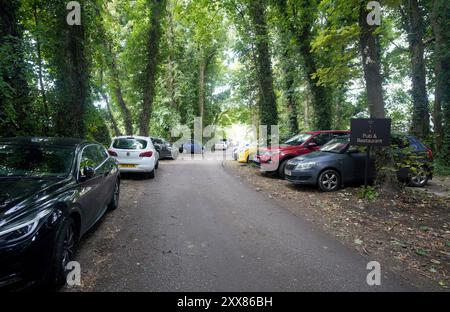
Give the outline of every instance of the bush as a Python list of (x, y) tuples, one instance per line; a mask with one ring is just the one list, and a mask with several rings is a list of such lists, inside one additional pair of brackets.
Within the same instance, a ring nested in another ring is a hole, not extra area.
[(379, 194), (375, 188), (376, 187), (371, 186), (363, 187), (365, 186), (361, 187), (357, 194), (360, 199), (365, 199), (369, 201), (373, 201), (377, 199), (379, 195)]

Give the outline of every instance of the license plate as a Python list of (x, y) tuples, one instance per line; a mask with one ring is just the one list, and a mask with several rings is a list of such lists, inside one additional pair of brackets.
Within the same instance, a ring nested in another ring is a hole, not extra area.
[(290, 176), (292, 174), (291, 170), (285, 170), (285, 174)]
[(122, 168), (134, 168), (137, 166), (133, 164), (120, 164), (119, 167)]

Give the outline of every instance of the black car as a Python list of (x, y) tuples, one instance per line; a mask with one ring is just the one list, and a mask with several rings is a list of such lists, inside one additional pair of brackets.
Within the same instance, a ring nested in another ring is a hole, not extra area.
[(0, 288), (18, 288), (33, 285), (46, 285), (51, 286), (65, 283), (66, 265), (73, 257), (80, 239), (108, 210), (113, 210), (118, 207), (120, 183), (119, 171), (115, 160), (109, 156), (105, 148), (99, 144), (77, 139), (49, 138), (0, 138)]
[(154, 146), (157, 151), (158, 151), (160, 159), (171, 159), (175, 160), (178, 156), (179, 154), (179, 150), (175, 148), (172, 148), (172, 145), (168, 142), (161, 138), (157, 138), (153, 137), (151, 139)]
[[(336, 138), (322, 147), (319, 151), (304, 155), (293, 159), (288, 162), (285, 169), (285, 179), (294, 184), (307, 185), (317, 185), (323, 191), (334, 191), (339, 189), (343, 184), (350, 183), (361, 183), (364, 179), (364, 175), (366, 159), (366, 153), (356, 147), (350, 146), (350, 141), (348, 136), (340, 138)], [(424, 186), (432, 176), (432, 152), (416, 138), (410, 135), (392, 135), (392, 144), (394, 157), (399, 163), (410, 154), (415, 158), (415, 166), (403, 166), (398, 168), (397, 175), (400, 180), (406, 181), (413, 186)], [(369, 162), (369, 180), (373, 180), (375, 173), (375, 163), (372, 157)], [(411, 171), (410, 167), (416, 167)]]

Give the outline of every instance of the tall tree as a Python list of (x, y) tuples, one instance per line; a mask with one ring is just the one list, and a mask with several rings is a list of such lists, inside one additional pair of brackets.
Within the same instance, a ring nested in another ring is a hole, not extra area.
[(450, 155), (450, 67), (450, 34), (449, 30), (450, 2), (446, 0), (433, 0), (432, 26), (435, 38), (435, 49), (434, 53), (435, 61), (435, 74), (436, 78), (434, 112), (434, 119), (437, 147), (440, 154), (440, 158), (449, 166), (450, 162), (448, 155)]
[(426, 73), (424, 57), (424, 44), (423, 42), (424, 28), (422, 12), (418, 0), (404, 0), (405, 13), (404, 14), (404, 27), (407, 33), (411, 63), (412, 92), (413, 108), (411, 131), (420, 138), (424, 139), (430, 134), (430, 123), (429, 106), (426, 83)]
[(254, 34), (254, 43), (256, 50), (256, 57), (257, 73), (259, 85), (259, 108), (261, 124), (269, 126), (278, 124), (278, 115), (276, 103), (275, 91), (274, 93), (272, 66), (269, 48), (269, 39), (266, 18), (266, 0), (251, 0), (249, 3), (249, 15), (252, 22)]
[(0, 90), (1, 94), (0, 99), (0, 136), (10, 136), (20, 134), (27, 134), (32, 133), (33, 129), (31, 100), (30, 100), (28, 84), (26, 74), (27, 70), (24, 58), (24, 52), (23, 31), (19, 23), (18, 18), (19, 1), (15, 0), (0, 0)]
[(331, 129), (332, 123), (332, 105), (330, 97), (330, 90), (324, 85), (319, 83), (319, 79), (316, 74), (318, 69), (318, 61), (312, 50), (312, 41), (314, 37), (313, 30), (314, 22), (317, 18), (318, 6), (319, 2), (314, 0), (301, 0), (297, 1), (277, 0), (281, 12), (290, 12), (290, 15), (285, 13), (285, 19), (292, 22), (290, 28), (296, 38), (296, 43), (302, 60), (305, 73), (305, 77), (312, 95), (312, 105), (314, 110), (313, 121), (313, 127), (321, 130)]
[(87, 47), (86, 33), (89, 22), (88, 6), (92, 4), (91, 0), (86, 0), (81, 3), (81, 25), (69, 25), (66, 20), (68, 11), (65, 10), (67, 2), (63, 0), (57, 0), (51, 3), (54, 19), (53, 33), (52, 36), (55, 41), (53, 48), (53, 58), (52, 62), (56, 72), (56, 79), (55, 84), (57, 99), (54, 109), (56, 113), (55, 127), (57, 135), (71, 137), (85, 137), (87, 133), (85, 119), (88, 108), (91, 104), (91, 95), (89, 83), (89, 74), (90, 64), (86, 54), (86, 45)]
[(162, 18), (163, 20), (166, 4), (166, 0), (149, 0), (149, 5), (151, 9), (151, 18), (150, 27), (147, 40), (147, 56), (143, 87), (143, 101), (140, 122), (140, 130), (139, 128), (140, 135), (147, 136), (149, 135), (149, 125), (152, 109), (153, 100), (155, 95), (155, 89), (157, 69), (159, 62), (161, 31)]
[(133, 135), (133, 122), (131, 113), (124, 99), (122, 88), (122, 84), (119, 77), (119, 70), (117, 66), (116, 56), (112, 54), (114, 52), (111, 52), (110, 70), (111, 72), (111, 82), (116, 101), (118, 105), (122, 116), (126, 134), (129, 135)]
[(380, 49), (380, 44), (378, 35), (376, 33), (377, 25), (368, 25), (367, 18), (368, 13), (366, 6), (367, 5), (366, 1), (360, 1), (359, 14), (360, 38), (360, 54), (361, 52), (365, 80), (366, 84), (367, 97), (370, 114), (372, 118), (385, 118), (385, 111), (383, 95), (381, 70)]

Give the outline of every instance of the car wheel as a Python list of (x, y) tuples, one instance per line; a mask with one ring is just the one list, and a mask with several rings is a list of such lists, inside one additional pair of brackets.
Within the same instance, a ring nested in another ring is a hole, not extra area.
[(414, 187), (422, 187), (426, 185), (428, 181), (428, 175), (426, 171), (427, 170), (422, 169), (410, 175), (409, 184)]
[(113, 195), (109, 204), (108, 205), (108, 210), (112, 211), (113, 210), (117, 209), (119, 205), (120, 191), (120, 183), (118, 179), (115, 184), (114, 191)]
[(148, 173), (148, 176), (150, 179), (154, 179), (155, 177), (155, 169), (152, 170), (152, 171)]
[(318, 180), (318, 184), (320, 189), (325, 192), (330, 192), (335, 191), (339, 189), (341, 180), (340, 176), (338, 172), (330, 169), (331, 170), (326, 170), (321, 173)]
[(48, 280), (49, 286), (61, 286), (66, 283), (67, 279), (67, 275), (69, 272), (67, 268), (67, 264), (72, 261), (75, 254), (78, 242), (78, 233), (77, 228), (75, 222), (73, 218), (69, 218), (62, 224), (57, 236), (54, 253), (52, 265)]
[(284, 179), (285, 177), (285, 168), (288, 161), (288, 159), (285, 159), (284, 161), (283, 159), (279, 165), (278, 170), (278, 174), (280, 178)]
[(159, 158), (156, 162), (155, 167), (155, 169), (158, 169), (159, 165)]

